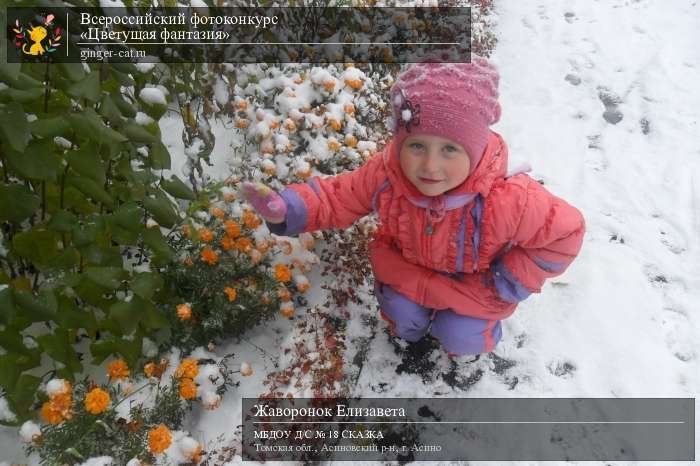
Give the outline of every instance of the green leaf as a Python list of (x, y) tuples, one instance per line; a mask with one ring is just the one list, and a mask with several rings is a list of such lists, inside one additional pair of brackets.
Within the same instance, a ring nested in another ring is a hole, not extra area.
[(12, 392), (20, 375), (20, 369), (16, 362), (17, 355), (10, 353), (6, 354), (0, 355), (0, 385), (8, 392)]
[(15, 253), (29, 260), (41, 270), (46, 266), (47, 262), (54, 258), (58, 254), (57, 244), (61, 237), (54, 231), (48, 230), (42, 225), (39, 224), (26, 231), (17, 233), (12, 239), (12, 248)]
[(83, 80), (85, 78), (86, 72), (84, 68), (82, 63), (63, 63), (59, 62), (57, 65), (61, 73), (64, 76), (71, 81), (76, 82)]
[(161, 262), (171, 261), (174, 256), (174, 252), (170, 247), (158, 227), (145, 230), (142, 234), (144, 242), (159, 258)]
[(17, 102), (11, 102), (5, 106), (0, 114), (0, 133), (2, 140), (7, 142), (8, 146), (18, 152), (23, 152), (26, 148), (29, 137), (30, 137), (25, 113), (21, 105)]
[(80, 249), (80, 251), (86, 263), (104, 266), (114, 266), (121, 267), (122, 263), (122, 259), (119, 247), (103, 246), (96, 244), (92, 244)]
[(7, 221), (19, 223), (32, 215), (40, 207), (40, 198), (23, 185), (15, 184), (0, 184), (0, 221)]
[(89, 223), (83, 226), (75, 225), (72, 232), (73, 240), (73, 244), (77, 247), (84, 247), (95, 242), (96, 240), (99, 229), (98, 225), (94, 223)]
[(57, 301), (51, 290), (45, 290), (41, 292), (36, 297), (32, 293), (15, 289), (13, 292), (13, 297), (15, 305), (20, 311), (21, 315), (28, 318), (33, 322), (42, 322), (54, 319), (57, 309)]
[(57, 255), (49, 260), (47, 260), (46, 267), (48, 269), (59, 269), (62, 271), (68, 270), (79, 265), (80, 255), (78, 251), (73, 246), (69, 246), (63, 250), (59, 251)]
[(124, 357), (130, 367), (135, 367), (138, 360), (141, 355), (142, 348), (141, 345), (141, 339), (134, 339), (133, 341), (118, 339), (113, 337), (103, 341), (96, 342), (90, 345), (90, 349), (92, 354), (94, 364), (99, 365), (108, 357), (114, 355), (120, 355)]
[(123, 129), (123, 133), (133, 142), (140, 143), (153, 143), (158, 142), (159, 138), (153, 134), (149, 132), (142, 126), (136, 123), (131, 122), (125, 125)]
[(65, 156), (70, 166), (77, 172), (92, 179), (101, 184), (104, 184), (106, 177), (106, 170), (101, 158), (97, 145), (95, 141), (90, 141), (86, 144), (83, 144), (80, 149), (68, 151)]
[(70, 233), (77, 224), (78, 219), (74, 214), (68, 211), (57, 211), (51, 215), (51, 219), (48, 221), (47, 227), (57, 232)]
[(83, 367), (77, 353), (74, 349), (68, 331), (61, 327), (57, 327), (53, 334), (41, 335), (35, 338), (39, 345), (53, 360), (58, 361), (64, 364), (70, 372), (75, 373), (81, 372)]
[(3, 312), (0, 312), (0, 323), (5, 325), (9, 325), (13, 321), (16, 314), (17, 310), (14, 303), (13, 296), (11, 288), (8, 287), (0, 290), (0, 308)]
[(38, 88), (25, 90), (21, 90), (9, 88), (0, 91), (0, 102), (12, 102), (26, 104), (34, 102), (44, 95), (44, 91), (42, 88)]
[(8, 329), (0, 331), (0, 346), (7, 351), (16, 353), (21, 354), (27, 350), (23, 342), (23, 339), (21, 335), (16, 329), (12, 328), (8, 328)]
[(63, 296), (58, 296), (58, 312), (56, 318), (58, 324), (62, 327), (68, 329), (78, 329), (82, 328), (90, 332), (94, 332), (98, 327), (97, 321), (93, 312), (86, 307), (80, 309), (76, 304), (74, 299)]
[(55, 146), (53, 140), (45, 138), (43, 139), (34, 139), (29, 142), (25, 150), (21, 152), (9, 148), (6, 152), (7, 156), (7, 161), (10, 169), (29, 179), (53, 181), (57, 179), (57, 176), (61, 168), (61, 163), (59, 158), (54, 152)]
[(0, 80), (5, 81), (15, 81), (18, 77), (20, 73), (21, 67), (21, 63), (4, 63), (0, 62)]
[(94, 201), (101, 202), (109, 207), (113, 207), (114, 201), (108, 192), (103, 189), (101, 185), (92, 179), (82, 176), (77, 176), (73, 175), (68, 177), (68, 183), (69, 183), (85, 195), (93, 199)]
[(133, 296), (130, 302), (120, 301), (111, 306), (109, 310), (109, 316), (115, 320), (119, 325), (123, 333), (124, 334), (128, 335), (134, 332), (144, 315), (142, 306), (143, 300), (137, 296)]
[(74, 286), (75, 293), (83, 300), (101, 309), (107, 309), (111, 304), (112, 300), (108, 298), (103, 297), (104, 294), (111, 291), (101, 286), (84, 276), (83, 276), (78, 284)]
[(39, 377), (25, 373), (20, 375), (12, 392), (7, 393), (7, 397), (13, 410), (19, 417), (28, 414), (34, 402), (35, 396), (42, 379)]
[(91, 108), (87, 108), (80, 113), (71, 113), (66, 117), (73, 128), (80, 137), (91, 140), (98, 140), (108, 144), (124, 142), (129, 141), (126, 137), (104, 125), (101, 117)]
[(127, 279), (127, 274), (124, 269), (115, 267), (86, 267), (84, 270), (85, 275), (91, 280), (101, 286), (110, 289), (118, 289), (121, 285), (121, 281)]
[(99, 100), (101, 95), (101, 90), (99, 78), (99, 73), (95, 72), (91, 72), (82, 80), (73, 84), (67, 89), (66, 93), (75, 98), (84, 98), (92, 102), (95, 102)]
[(171, 169), (171, 158), (168, 150), (164, 144), (159, 140), (151, 145), (149, 152), (149, 156), (150, 166), (155, 169)]
[(164, 282), (161, 276), (156, 272), (146, 272), (142, 273), (138, 273), (132, 278), (130, 289), (138, 296), (146, 300), (150, 300), (157, 291), (163, 287)]
[(123, 115), (128, 118), (133, 118), (136, 116), (137, 112), (136, 108), (132, 104), (128, 102), (119, 94), (112, 94), (111, 97), (114, 102), (119, 109), (122, 114)]
[(99, 110), (99, 114), (108, 120), (112, 125), (117, 124), (122, 122), (122, 116), (112, 97), (106, 93), (102, 98), (100, 103)]
[(171, 228), (174, 224), (180, 220), (180, 219), (172, 205), (165, 195), (159, 192), (154, 193), (155, 198), (149, 197), (144, 198), (144, 206), (153, 216), (157, 223), (164, 227)]
[(142, 323), (147, 329), (154, 330), (168, 327), (169, 323), (166, 317), (149, 301), (142, 301), (143, 305), (143, 312)]
[(61, 136), (66, 134), (71, 127), (64, 117), (56, 117), (54, 118), (39, 118), (29, 123), (29, 129), (32, 134), (44, 138), (52, 138), (56, 136)]
[(174, 197), (182, 199), (191, 200), (195, 200), (195, 195), (191, 188), (189, 187), (175, 175), (171, 175), (171, 177), (169, 180), (163, 179), (161, 182), (161, 186), (163, 189)]
[(142, 217), (143, 219), (144, 211), (139, 206), (132, 202), (122, 204), (112, 216), (115, 223), (121, 227), (132, 232), (140, 232), (143, 228)]

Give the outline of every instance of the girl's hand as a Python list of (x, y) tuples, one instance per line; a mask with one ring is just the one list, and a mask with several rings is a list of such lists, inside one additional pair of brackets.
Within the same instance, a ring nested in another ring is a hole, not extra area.
[(255, 183), (246, 181), (242, 185), (242, 197), (249, 202), (261, 217), (269, 223), (277, 224), (285, 221), (287, 209), (285, 201), (279, 194), (269, 187), (259, 181)]

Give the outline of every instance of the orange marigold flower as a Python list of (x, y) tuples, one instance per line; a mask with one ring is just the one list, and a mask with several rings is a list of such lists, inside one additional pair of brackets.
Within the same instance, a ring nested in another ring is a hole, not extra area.
[(60, 410), (56, 408), (56, 407), (51, 401), (43, 403), (41, 410), (41, 415), (44, 420), (50, 424), (56, 425), (61, 424), (64, 420)]
[(87, 411), (93, 414), (100, 414), (106, 410), (110, 402), (110, 394), (100, 388), (93, 388), (85, 397), (84, 405)]
[(228, 193), (224, 195), (224, 201), (229, 202), (231, 202), (235, 200), (236, 198), (236, 194), (234, 193)]
[(225, 235), (220, 242), (221, 247), (226, 251), (230, 250), (235, 248), (236, 244), (234, 239), (227, 235)]
[(214, 265), (218, 263), (219, 258), (216, 252), (211, 249), (211, 248), (205, 247), (201, 253), (201, 258), (202, 260), (210, 265)]
[(242, 252), (247, 252), (251, 249), (253, 248), (253, 243), (251, 239), (246, 237), (240, 237), (235, 241), (235, 245), (234, 248)]
[(144, 367), (145, 374), (149, 377), (155, 377), (160, 378), (165, 371), (168, 365), (168, 361), (164, 359), (158, 364), (151, 362), (147, 363)]
[(251, 260), (254, 264), (258, 264), (262, 259), (262, 253), (257, 249), (252, 249), (249, 251), (249, 255), (251, 259)]
[(126, 362), (122, 359), (119, 359), (112, 362), (107, 365), (109, 377), (111, 382), (113, 382), (116, 380), (126, 379), (129, 377), (130, 371)]
[(203, 227), (198, 230), (199, 235), (201, 240), (204, 242), (209, 242), (213, 239), (213, 235), (211, 231), (208, 229)]
[(191, 257), (187, 256), (183, 261), (183, 264), (187, 266), (191, 266), (193, 265), (193, 261)]
[(275, 264), (275, 277), (278, 281), (283, 282), (290, 282), (292, 275), (290, 269), (284, 264)]
[(237, 295), (237, 293), (235, 289), (231, 287), (225, 287), (224, 292), (227, 294), (228, 298), (229, 301), (233, 301), (236, 299)]
[(195, 464), (199, 463), (201, 459), (201, 455), (202, 449), (201, 445), (198, 445), (195, 450), (196, 451), (192, 452), (188, 455), (187, 456), (190, 461)]
[(277, 292), (277, 296), (279, 297), (281, 301), (286, 302), (291, 300), (291, 292), (285, 287), (280, 287)]
[(243, 223), (250, 229), (254, 229), (258, 227), (262, 222), (258, 216), (253, 212), (247, 209), (242, 216)]
[(211, 211), (212, 215), (216, 217), (221, 219), (225, 217), (226, 214), (225, 213), (222, 209), (215, 207), (211, 209)]
[(148, 436), (148, 441), (150, 453), (157, 454), (164, 452), (170, 445), (172, 441), (172, 437), (170, 431), (165, 425), (162, 424), (157, 427), (149, 431)]
[(226, 235), (233, 239), (237, 238), (241, 233), (241, 228), (239, 223), (233, 220), (226, 220), (224, 223), (224, 227), (226, 231)]
[(193, 359), (183, 359), (175, 372), (175, 376), (179, 378), (193, 378), (197, 376), (198, 372), (198, 364), (197, 360)]
[(71, 393), (66, 392), (54, 396), (50, 398), (52, 404), (54, 409), (61, 413), (64, 418), (68, 419), (72, 417), (72, 406), (73, 402)]
[(180, 396), (184, 399), (194, 399), (196, 396), (196, 391), (197, 387), (193, 379), (185, 377), (180, 380), (179, 391)]
[(181, 304), (176, 305), (176, 310), (178, 318), (183, 321), (191, 319), (192, 315), (192, 311), (191, 306), (185, 303)]
[(155, 373), (156, 365), (152, 362), (148, 362), (144, 367), (144, 372), (147, 376), (148, 377), (153, 377)]

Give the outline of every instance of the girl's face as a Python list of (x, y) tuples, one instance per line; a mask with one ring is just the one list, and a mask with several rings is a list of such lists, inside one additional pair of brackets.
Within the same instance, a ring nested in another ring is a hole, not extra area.
[(427, 196), (437, 196), (458, 186), (468, 177), (470, 169), (470, 160), (466, 151), (463, 146), (449, 139), (431, 135), (412, 135), (405, 139), (400, 150), (400, 166), (407, 177), (421, 193)]

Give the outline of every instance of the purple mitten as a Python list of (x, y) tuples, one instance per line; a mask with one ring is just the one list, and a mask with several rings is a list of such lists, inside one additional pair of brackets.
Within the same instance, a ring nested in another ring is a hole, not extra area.
[(245, 181), (242, 185), (242, 195), (244, 199), (248, 201), (262, 218), (270, 223), (276, 224), (285, 222), (287, 209), (285, 201), (279, 194), (269, 187), (262, 183), (258, 182), (254, 183)]

